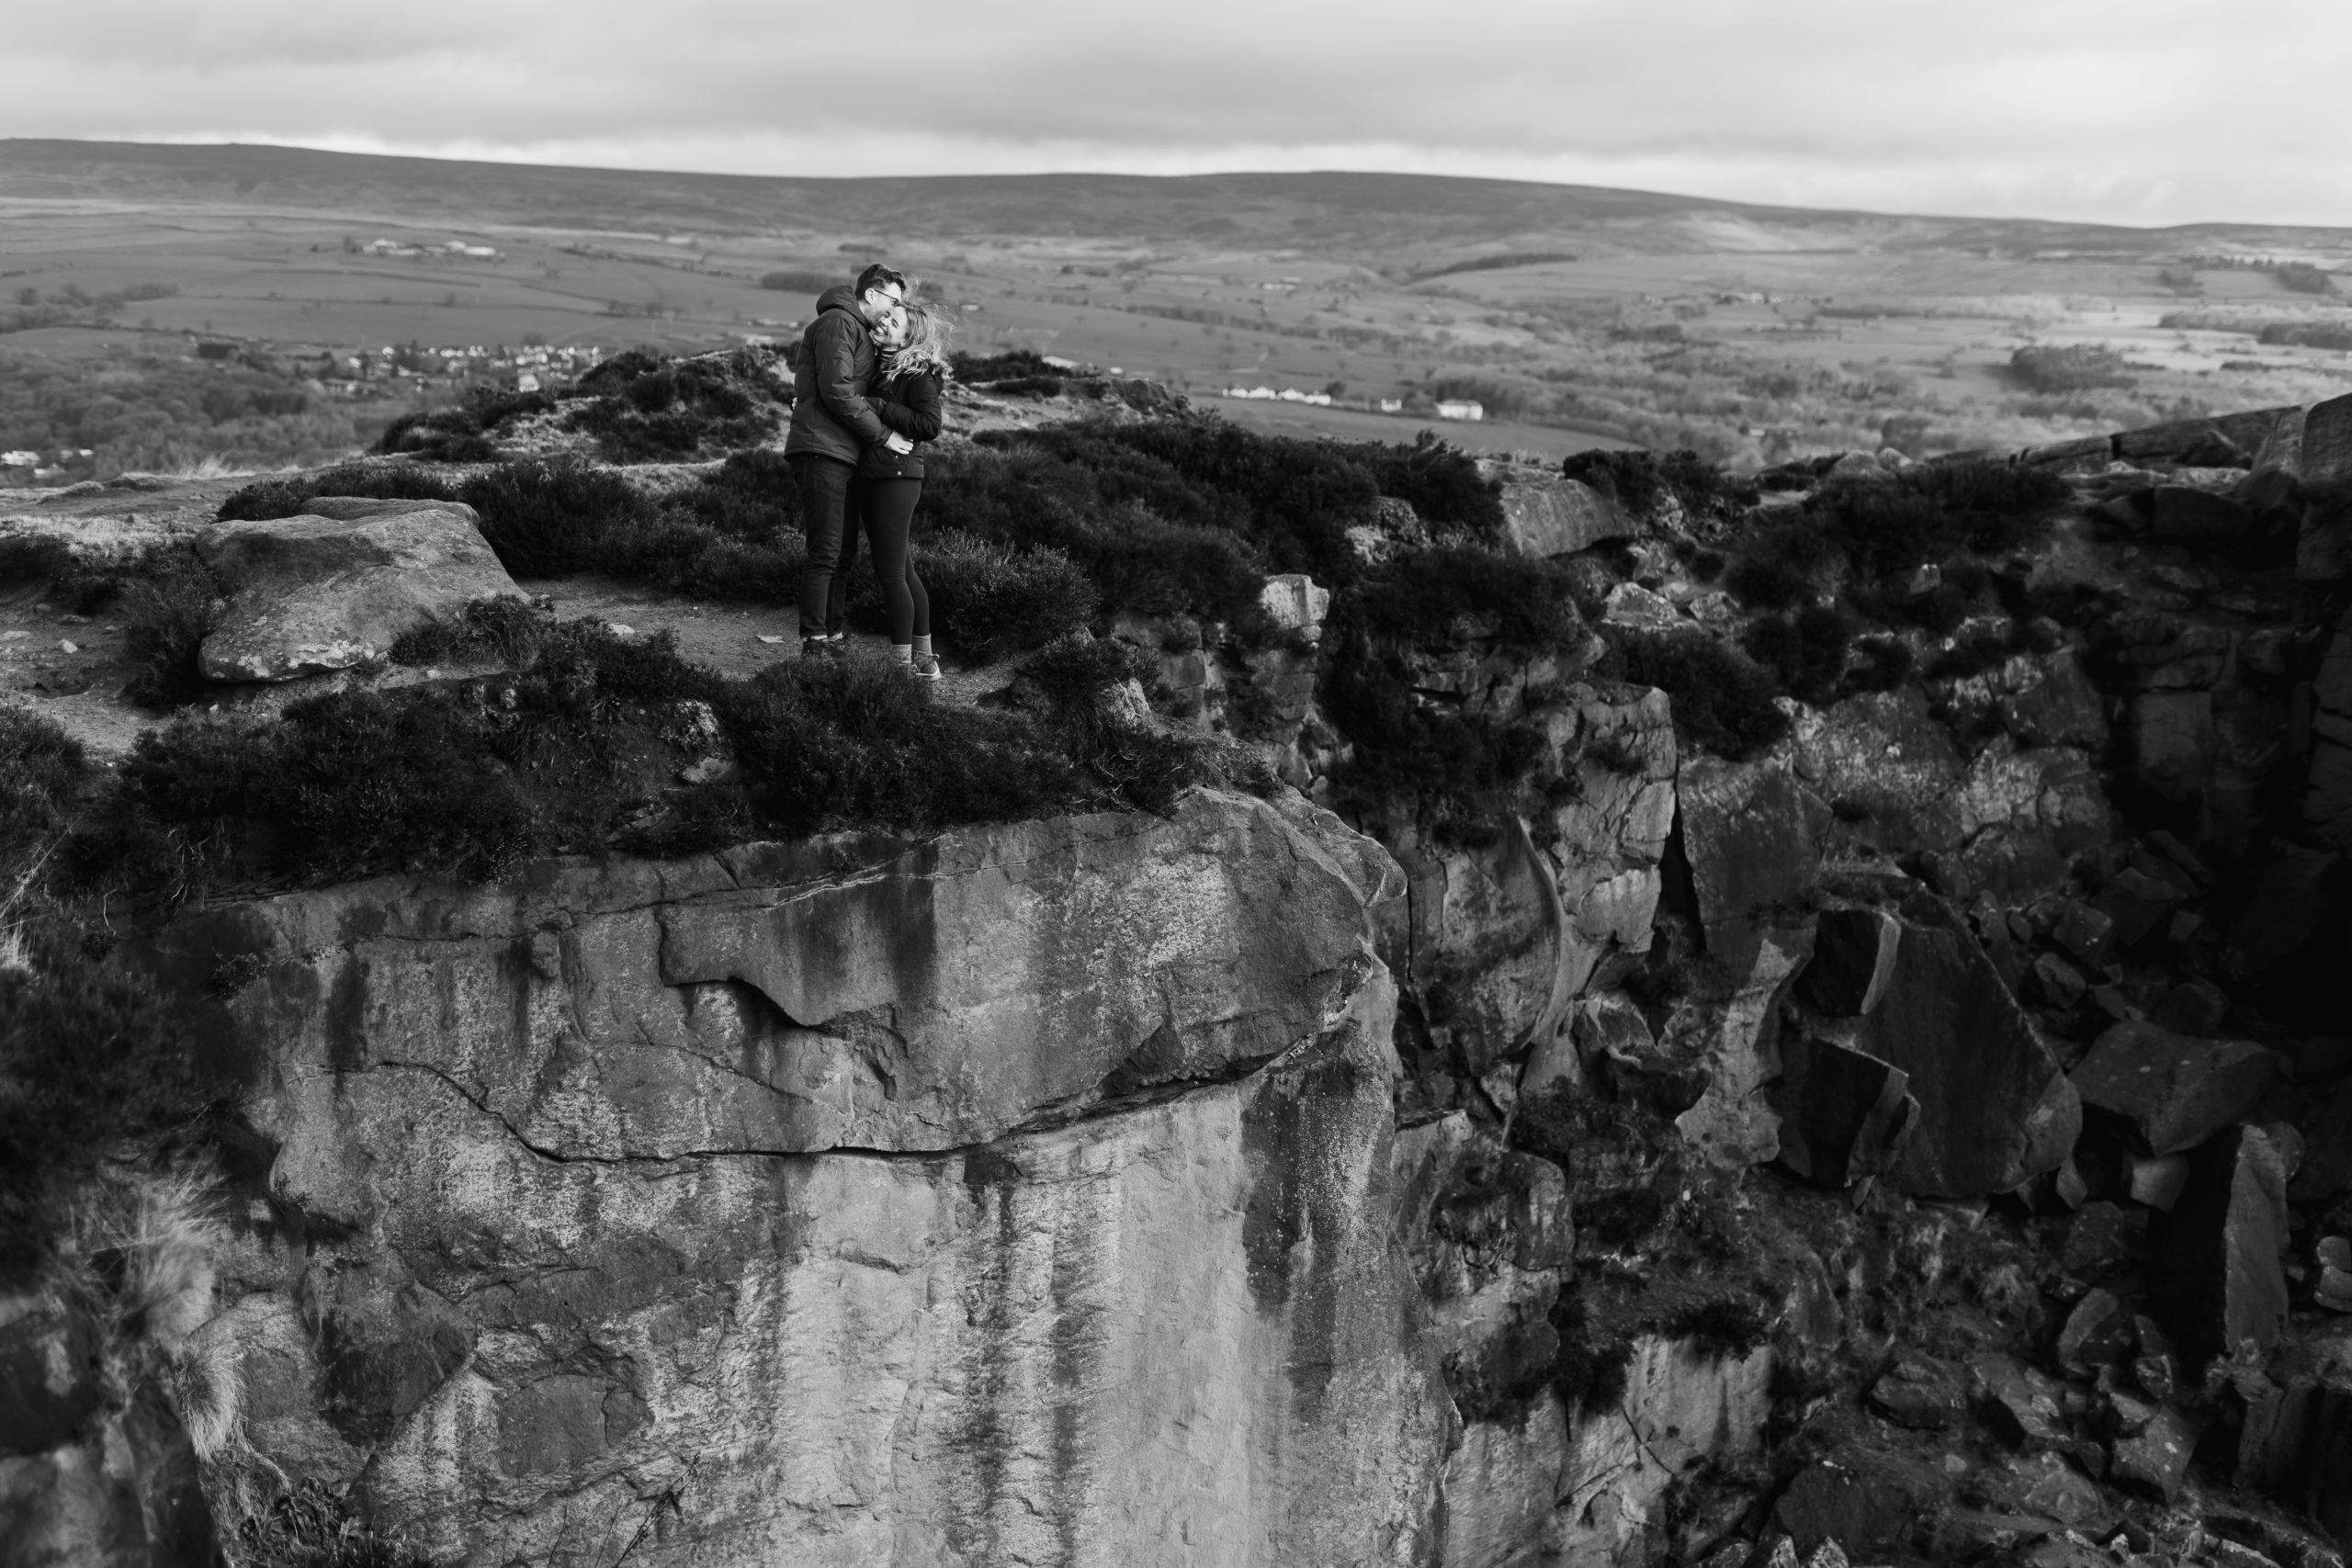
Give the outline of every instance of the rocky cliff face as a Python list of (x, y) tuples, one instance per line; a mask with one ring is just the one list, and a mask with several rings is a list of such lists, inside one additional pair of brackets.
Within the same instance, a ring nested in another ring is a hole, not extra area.
[[(1679, 733), (1668, 693), (1620, 677), (1609, 634), (1764, 646), (1703, 559), (1778, 538), (1825, 486), (1896, 483), (1875, 458), (1791, 475), (1735, 525), (1507, 472), (1510, 551), (1577, 581), (1586, 616), (1544, 653), (1507, 645), (1476, 606), (1390, 657), (1413, 704), (1512, 738), (1515, 782), (1443, 817), (1355, 797), (1355, 826), (1329, 812), (1352, 744), (1325, 715), (1327, 593), (1295, 575), (1269, 582), (1253, 640), (1124, 615), (1114, 632), (1159, 654), (1178, 716), (1249, 734), (1293, 786), (1274, 801), (1196, 790), (1175, 811), (748, 847), (682, 861), (549, 862), (483, 888), (401, 879), (187, 907), (120, 947), (213, 1036), (260, 1046), (232, 1242), (178, 1362), (221, 1369), (221, 1392), (181, 1399), (216, 1498), (242, 1473), (319, 1482), (380, 1529), (447, 1562), (1632, 1564), (2023, 1560), (2043, 1568), (2337, 1568), (2352, 1523), (2352, 1055), (2332, 998), (2346, 950), (2346, 581), (2347, 400), (2021, 454), (2069, 478), (2046, 536), (1890, 587), (1910, 660), (1894, 678), (1778, 700), (1775, 738), (1724, 757)], [(0, 1405), (0, 1502), (71, 1540), (64, 1496), (139, 1513), (159, 1542), (197, 1506), (173, 1407), (125, 1399), (98, 1433), (73, 1369), (75, 1321), (27, 1310), (0, 1323), (17, 1411)], [(1416, 526), (1387, 503), (1351, 541), (1375, 558)]]
[(1421, 1561), (1451, 1422), (1393, 1234), (1393, 987), (1369, 936), (1400, 879), (1378, 848), (1312, 809), (1199, 794), (1173, 818), (1068, 818), (908, 842), (843, 840), (671, 864), (555, 865), (495, 890), (375, 884), (190, 912), (156, 934), (140, 961), (198, 983), (228, 964), (248, 982), (207, 1009), (268, 1046), (268, 1083), (253, 1114), (270, 1165), (232, 1269), (244, 1293), (203, 1332), (238, 1348), (245, 1434), (274, 1464), (356, 1488), (369, 1516), (440, 1556), (482, 1562), (1121, 1562), (1179, 1551), (1193, 1561)]

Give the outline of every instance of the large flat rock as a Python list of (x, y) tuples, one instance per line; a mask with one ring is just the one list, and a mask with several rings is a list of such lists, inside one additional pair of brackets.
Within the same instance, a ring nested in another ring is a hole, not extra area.
[(198, 536), (197, 550), (230, 592), (220, 623), (202, 644), (198, 659), (204, 676), (220, 682), (279, 682), (383, 658), (399, 636), (456, 614), (474, 599), (522, 595), (481, 534), (472, 510), (458, 503), (373, 502), (355, 507), (356, 519), (314, 515), (223, 524)]

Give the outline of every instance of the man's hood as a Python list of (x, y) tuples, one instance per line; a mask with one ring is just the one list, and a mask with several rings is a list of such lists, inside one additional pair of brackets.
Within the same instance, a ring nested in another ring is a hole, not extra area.
[(819, 314), (837, 309), (850, 312), (864, 325), (864, 318), (858, 308), (858, 293), (853, 285), (844, 284), (832, 287), (819, 296), (816, 304)]

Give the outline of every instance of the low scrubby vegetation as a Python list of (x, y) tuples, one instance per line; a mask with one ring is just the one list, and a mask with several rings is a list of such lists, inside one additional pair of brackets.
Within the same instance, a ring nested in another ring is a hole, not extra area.
[(1662, 689), (1668, 693), (1679, 741), (1736, 761), (1770, 747), (1788, 732), (1789, 719), (1774, 701), (1781, 693), (1769, 671), (1749, 658), (1702, 630), (1651, 632), (1620, 627), (1610, 636), (1610, 650), (1599, 671), (1604, 676)]
[(483, 387), (454, 407), (403, 414), (390, 423), (374, 446), (378, 453), (407, 456), (433, 462), (465, 463), (495, 461), (499, 454), (491, 438), (514, 421), (528, 415), (550, 412), (558, 405), (549, 392), (509, 393)]
[[(475, 508), (486, 540), (509, 571), (520, 579), (607, 575), (695, 598), (725, 602), (788, 602), (793, 598), (802, 560), (797, 490), (786, 459), (770, 450), (740, 452), (693, 485), (655, 499), (617, 473), (569, 459), (530, 459), (503, 464), (456, 481), (402, 466), (351, 466), (298, 479), (262, 481), (233, 493), (220, 509), (222, 518), (295, 515), (314, 495), (352, 494), (460, 502)], [(928, 519), (914, 557), (932, 595), (935, 626), (944, 646), (967, 659), (989, 660), (1035, 648), (1090, 621), (1100, 601), (1078, 567), (1050, 547), (1024, 549), (946, 530)], [(879, 625), (883, 604), (869, 574), (853, 577), (852, 618), (863, 626)]]
[[(1134, 673), (1120, 662), (1047, 683), (1057, 697), (1040, 713), (989, 712), (936, 704), (889, 661), (794, 661), (773, 666), (750, 682), (729, 682), (681, 658), (667, 637), (624, 637), (594, 622), (562, 623), (497, 604), (474, 606), (455, 626), (403, 643), (398, 656), (413, 661), (492, 652), (520, 666), (493, 675), (385, 691), (336, 691), (292, 704), (276, 722), (189, 716), (142, 737), (102, 800), (78, 820), (62, 862), (75, 886), (184, 895), (223, 885), (319, 885), (394, 872), (493, 879), (532, 855), (616, 850), (674, 854), (758, 833), (795, 837), (842, 826), (919, 830), (1089, 807), (1162, 808), (1186, 782), (1223, 774), (1207, 742), (1114, 734), (1089, 717), (1094, 688)], [(733, 781), (679, 786), (677, 772), (709, 756), (734, 760)]]
[(1691, 449), (1681, 448), (1661, 454), (1645, 449), (1619, 450), (1594, 449), (1570, 454), (1563, 462), (1563, 472), (1617, 502), (1634, 517), (1647, 517), (1664, 502), (1671, 499), (1690, 517), (1716, 516), (1726, 508), (1753, 499), (1752, 487), (1726, 476), (1718, 467)]
[(58, 1204), (118, 1150), (143, 1140), (191, 1135), (230, 1092), (239, 1063), (200, 1051), (178, 1013), (162, 1005), (151, 987), (102, 964), (110, 939), (91, 912), (52, 894), (64, 871), (63, 850), (103, 778), (75, 742), (52, 721), (0, 706), (0, 1277), (13, 1278), (42, 1262), (53, 1244)]
[(720, 355), (674, 359), (644, 350), (630, 350), (600, 363), (581, 378), (577, 388), (588, 400), (571, 403), (566, 425), (594, 436), (604, 457), (612, 462), (676, 461), (754, 446), (777, 429), (782, 407), (778, 377), (785, 357), (777, 348), (751, 346)]
[(1491, 834), (1511, 792), (1531, 778), (1546, 756), (1544, 738), (1533, 726), (1470, 713), (1422, 694), (1419, 666), (1430, 652), (1465, 639), (1529, 656), (1566, 651), (1580, 644), (1585, 633), (1566, 573), (1464, 544), (1405, 554), (1373, 570), (1336, 599), (1325, 636), (1328, 658), (1321, 698), (1326, 713), (1352, 743), (1352, 757), (1334, 770), (1334, 799), (1345, 811), (1378, 819), (1400, 803), (1409, 803), (1425, 826), (1443, 837), (1468, 840)]
[(2067, 393), (2110, 387), (2128, 388), (2135, 383), (2132, 368), (2119, 353), (2099, 345), (2073, 344), (2065, 345), (2029, 345), (2014, 350), (2008, 366), (2013, 375), (2029, 389), (2043, 394)]

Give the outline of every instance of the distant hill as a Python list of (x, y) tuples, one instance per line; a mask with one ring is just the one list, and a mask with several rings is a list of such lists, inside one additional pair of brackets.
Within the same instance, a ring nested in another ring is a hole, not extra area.
[(1210, 243), (1224, 235), (1257, 250), (1283, 244), (1397, 262), (1426, 247), (1544, 241), (1635, 252), (1715, 248), (1722, 225), (1749, 228), (1761, 249), (1918, 249), (2140, 256), (2202, 242), (2352, 249), (2352, 231), (2210, 224), (2155, 230), (2018, 220), (1987, 220), (1782, 208), (1651, 192), (1440, 175), (1330, 172), (1157, 176), (1076, 174), (825, 179), (631, 171), (354, 154), (262, 145), (184, 145), (0, 139), (0, 199), (256, 208), (602, 231), (686, 231), (707, 234), (868, 231), (899, 240), (990, 235)]

